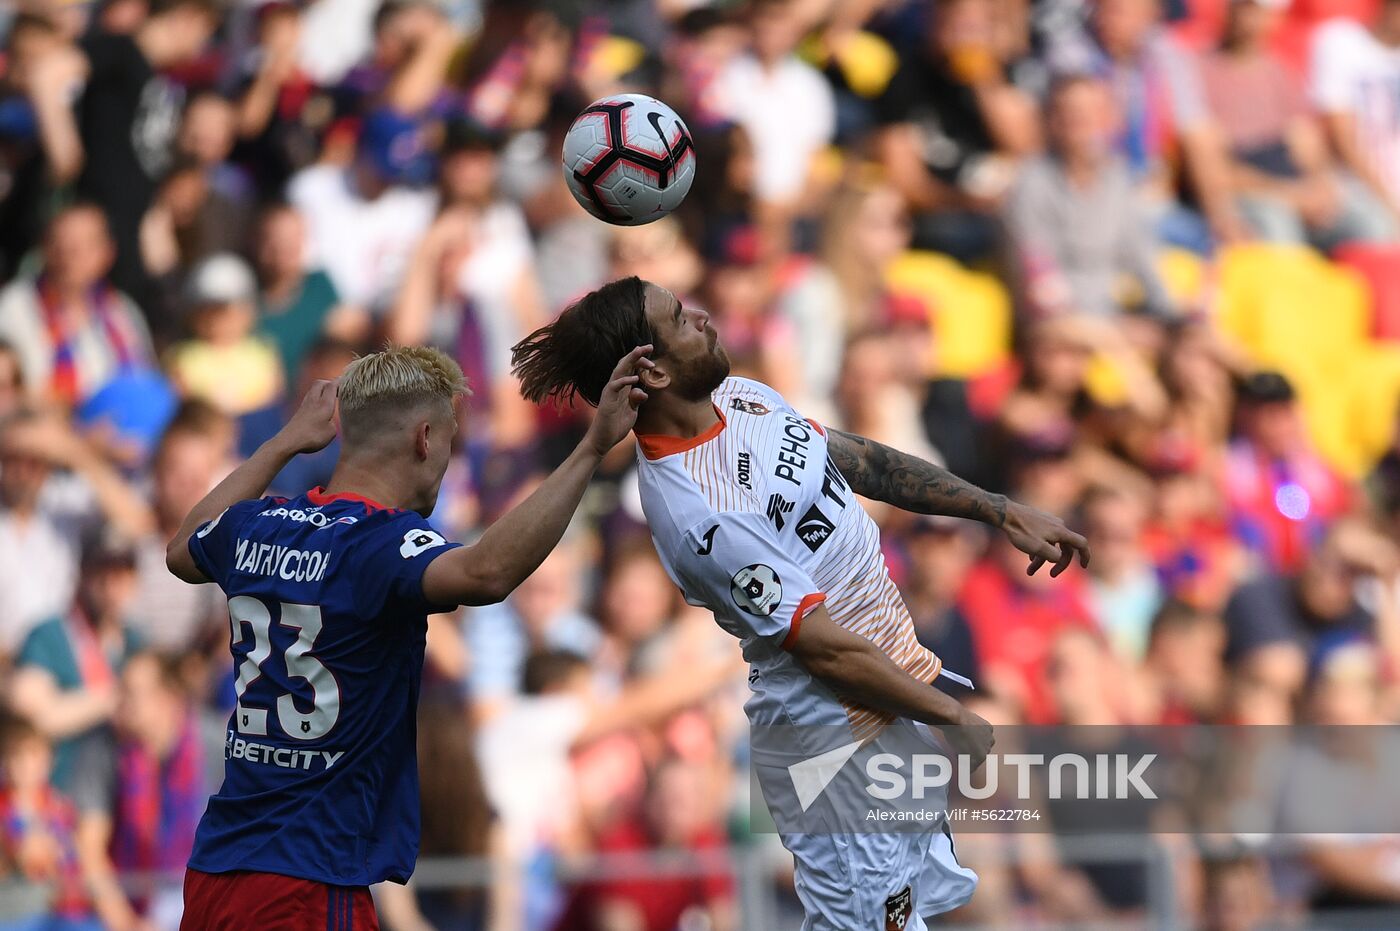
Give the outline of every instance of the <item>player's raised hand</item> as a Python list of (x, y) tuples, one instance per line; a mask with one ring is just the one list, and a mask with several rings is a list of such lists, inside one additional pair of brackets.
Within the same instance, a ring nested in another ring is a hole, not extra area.
[(278, 440), (295, 453), (309, 453), (318, 451), (328, 445), (336, 436), (335, 416), (337, 392), (336, 382), (326, 380), (316, 380), (311, 386), (297, 411), (278, 434)]
[(1070, 530), (1059, 518), (1023, 504), (1008, 500), (1005, 519), (1002, 528), (1014, 546), (1030, 557), (1027, 575), (1033, 575), (1046, 563), (1053, 564), (1049, 575), (1056, 577), (1072, 564), (1077, 553), (1082, 566), (1087, 567), (1090, 557), (1088, 542), (1083, 536)]
[(649, 396), (640, 386), (640, 370), (655, 366), (647, 356), (654, 348), (649, 344), (634, 349), (620, 360), (601, 394), (596, 414), (588, 432), (587, 441), (601, 458), (630, 432), (636, 420), (638, 408)]

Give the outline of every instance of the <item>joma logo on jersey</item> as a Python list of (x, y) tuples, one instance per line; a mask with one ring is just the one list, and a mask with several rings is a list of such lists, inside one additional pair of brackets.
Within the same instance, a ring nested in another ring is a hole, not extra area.
[(810, 551), (814, 552), (831, 536), (835, 528), (834, 524), (814, 503), (804, 514), (795, 528), (795, 532), (799, 539), (807, 546)]
[(731, 400), (731, 407), (733, 410), (752, 415), (761, 416), (770, 413), (770, 409), (764, 405), (758, 402), (736, 397)]
[(747, 452), (739, 452), (737, 459), (737, 479), (740, 485), (748, 490), (752, 490), (751, 477), (751, 455)]

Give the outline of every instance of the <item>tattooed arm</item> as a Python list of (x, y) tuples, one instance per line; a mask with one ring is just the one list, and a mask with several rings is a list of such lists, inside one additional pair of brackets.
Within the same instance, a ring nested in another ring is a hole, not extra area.
[(1085, 567), (1090, 557), (1086, 539), (1068, 529), (1059, 518), (982, 489), (933, 464), (861, 436), (829, 428), (828, 449), (831, 459), (856, 493), (914, 513), (945, 515), (980, 521), (1004, 531), (1012, 544), (1031, 558), (1027, 574), (1032, 574), (1047, 562), (1054, 564), (1050, 575), (1057, 576), (1078, 556)]

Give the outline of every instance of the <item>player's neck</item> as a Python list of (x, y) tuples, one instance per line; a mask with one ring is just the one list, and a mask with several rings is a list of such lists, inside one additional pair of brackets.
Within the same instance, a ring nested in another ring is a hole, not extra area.
[(388, 508), (404, 508), (408, 506), (407, 495), (401, 484), (393, 478), (391, 469), (375, 468), (342, 458), (324, 488), (325, 494), (332, 495), (347, 493), (366, 498)]
[(668, 399), (663, 404), (649, 403), (640, 410), (634, 430), (639, 435), (652, 435), (691, 438), (699, 435), (712, 428), (720, 419), (713, 402), (709, 397), (698, 401), (672, 401)]

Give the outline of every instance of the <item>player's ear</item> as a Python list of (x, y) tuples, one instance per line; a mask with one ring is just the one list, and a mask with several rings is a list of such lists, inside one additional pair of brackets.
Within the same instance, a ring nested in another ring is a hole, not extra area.
[(671, 379), (666, 363), (657, 361), (653, 368), (639, 368), (638, 373), (642, 388), (649, 392), (661, 390), (669, 386)]
[(424, 419), (416, 425), (414, 434), (415, 454), (420, 461), (428, 458), (431, 442), (442, 441), (442, 437), (432, 437), (430, 422)]

